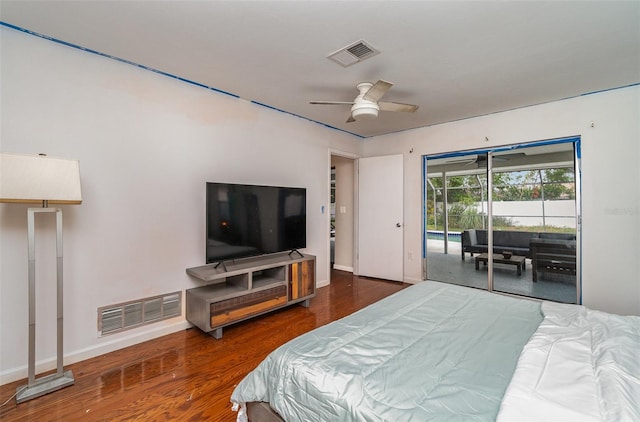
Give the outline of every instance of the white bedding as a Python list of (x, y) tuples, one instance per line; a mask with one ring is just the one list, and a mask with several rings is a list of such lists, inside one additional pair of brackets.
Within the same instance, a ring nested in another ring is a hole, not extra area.
[(545, 318), (524, 348), (513, 377), (504, 397), (497, 421), (640, 421), (640, 317), (628, 316), (624, 317), (590, 310), (582, 306), (557, 304), (545, 302), (541, 307)]

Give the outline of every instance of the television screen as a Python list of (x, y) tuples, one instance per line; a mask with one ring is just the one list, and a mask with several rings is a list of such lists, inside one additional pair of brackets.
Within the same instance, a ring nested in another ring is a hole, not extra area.
[(306, 189), (302, 188), (248, 185), (221, 183), (206, 183), (206, 228), (207, 232), (206, 263), (212, 263), (242, 257), (288, 251), (306, 247)]

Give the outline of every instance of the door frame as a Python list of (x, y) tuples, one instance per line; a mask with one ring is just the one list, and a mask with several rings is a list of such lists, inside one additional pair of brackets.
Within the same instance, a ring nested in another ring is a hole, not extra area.
[[(574, 171), (576, 195), (575, 199), (576, 231), (576, 258), (577, 262), (576, 269), (576, 304), (582, 305), (582, 276), (581, 272), (582, 262), (582, 198), (581, 151), (582, 135), (577, 135), (534, 141), (476, 149), (455, 151), (444, 153), (423, 155), (421, 168), (422, 174), (422, 214), (421, 233), (422, 241), (422, 280), (427, 280), (427, 270), (428, 264), (427, 260), (426, 215), (426, 199), (427, 189), (426, 182), (427, 160), (432, 159), (452, 157), (460, 157), (472, 154), (486, 153), (491, 157), (493, 153), (546, 145), (565, 143), (572, 143), (574, 152)], [(488, 291), (493, 292), (493, 263), (488, 261)], [(488, 222), (491, 223), (492, 208), (491, 183), (489, 183), (488, 214)], [(489, 250), (492, 254), (492, 224), (489, 224), (488, 230), (489, 234)], [(491, 158), (487, 165), (491, 170)], [(501, 294), (508, 294), (503, 292), (495, 292)]]
[[(358, 205), (357, 201), (358, 195), (358, 160), (362, 156), (357, 154), (331, 148), (328, 151), (327, 174), (326, 178), (327, 182), (327, 198), (326, 203), (328, 204), (325, 208), (326, 212), (325, 223), (326, 228), (330, 227), (331, 219), (330, 205), (331, 203), (331, 157), (336, 156), (353, 160), (354, 162), (354, 171), (353, 202), (354, 206), (353, 211), (353, 249), (352, 253), (353, 259), (353, 266), (354, 274), (357, 274), (357, 262), (356, 255), (358, 248), (357, 236), (358, 234)], [(326, 231), (326, 256), (327, 258), (326, 263), (328, 276), (327, 285), (331, 283), (331, 269), (330, 251), (331, 241), (329, 231)]]

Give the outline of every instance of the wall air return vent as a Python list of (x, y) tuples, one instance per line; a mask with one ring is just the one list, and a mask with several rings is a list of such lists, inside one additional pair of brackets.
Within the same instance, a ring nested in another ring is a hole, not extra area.
[(380, 52), (365, 41), (360, 40), (329, 55), (328, 58), (345, 67), (347, 67), (374, 56)]
[(110, 334), (123, 331), (132, 328), (160, 321), (166, 319), (181, 316), (182, 292), (175, 292), (164, 295), (151, 297), (142, 299), (98, 308), (98, 330), (100, 335)]

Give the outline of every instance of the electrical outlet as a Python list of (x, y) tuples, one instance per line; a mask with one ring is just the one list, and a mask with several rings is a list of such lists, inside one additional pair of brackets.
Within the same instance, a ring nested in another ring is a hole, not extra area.
[(408, 252), (408, 259), (411, 260), (413, 259), (413, 254), (412, 252)]

